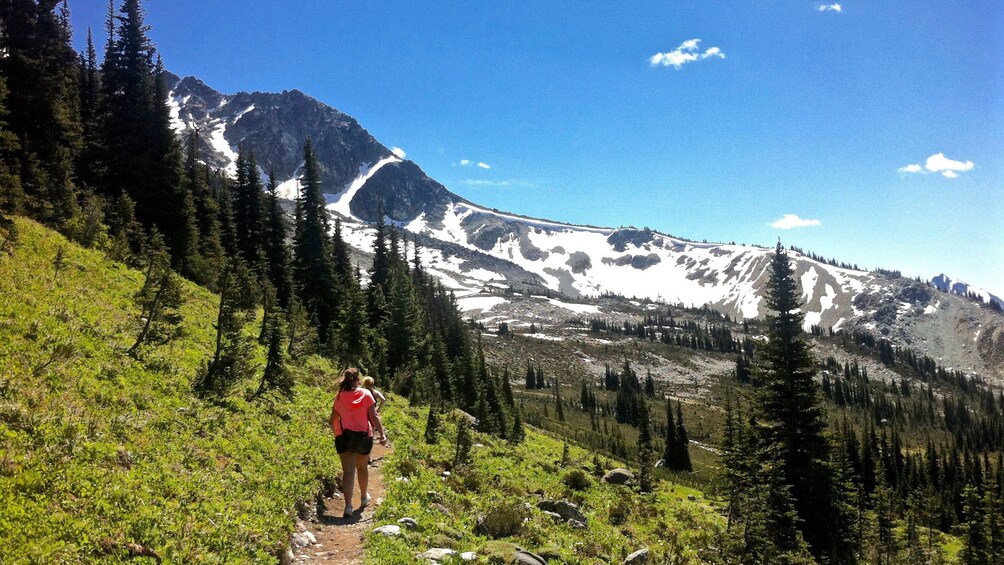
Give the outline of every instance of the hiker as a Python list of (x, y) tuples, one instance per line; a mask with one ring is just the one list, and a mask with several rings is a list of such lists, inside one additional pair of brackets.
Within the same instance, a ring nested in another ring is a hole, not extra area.
[(361, 380), (362, 387), (370, 391), (376, 402), (375, 408), (378, 414), (386, 401), (386, 397), (379, 391), (374, 388), (375, 380), (370, 376), (366, 376)]
[(343, 517), (347, 518), (353, 515), (351, 500), (355, 480), (358, 476), (360, 494), (361, 498), (359, 508), (365, 508), (370, 502), (370, 496), (367, 491), (368, 483), (368, 458), (373, 445), (373, 429), (379, 433), (378, 440), (382, 445), (386, 445), (387, 437), (375, 408), (375, 401), (372, 394), (366, 389), (360, 386), (360, 376), (357, 368), (345, 369), (332, 409), (330, 424), (335, 435), (335, 446), (340, 458), (342, 469), (342, 491), (344, 496), (345, 506)]

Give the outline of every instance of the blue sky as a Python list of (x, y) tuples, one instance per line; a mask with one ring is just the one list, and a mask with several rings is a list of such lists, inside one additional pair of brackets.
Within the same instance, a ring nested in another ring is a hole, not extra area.
[[(678, 2), (412, 2), (149, 0), (146, 21), (169, 70), (195, 75), (222, 92), (301, 90), (353, 116), (385, 145), (399, 147), (428, 173), (465, 198), (503, 210), (564, 221), (608, 226), (637, 225), (697, 240), (774, 244), (775, 239), (864, 267), (884, 267), (927, 279), (943, 272), (1004, 296), (1004, 33), (1004, 4), (997, 2), (882, 2), (851, 0), (838, 4), (789, 0)], [(105, 1), (70, 1), (79, 44), (90, 25), (102, 46)], [(772, 225), (788, 214), (813, 225), (782, 230)]]

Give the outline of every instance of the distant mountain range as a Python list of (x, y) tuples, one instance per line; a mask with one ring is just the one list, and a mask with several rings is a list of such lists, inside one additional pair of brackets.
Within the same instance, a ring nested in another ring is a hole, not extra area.
[[(382, 209), (386, 220), (413, 234), (421, 247), (423, 263), (460, 297), (460, 303), (471, 315), (491, 319), (490, 302), (464, 299), (479, 295), (511, 292), (556, 295), (584, 303), (604, 295), (687, 306), (707, 305), (733, 317), (761, 317), (766, 313), (763, 294), (772, 247), (694, 242), (646, 229), (582, 226), (525, 217), (482, 207), (453, 193), (410, 161), (401, 159), (370, 135), (355, 119), (296, 90), (273, 93), (221, 94), (195, 77), (172, 77), (170, 99), (173, 126), (181, 137), (197, 128), (204, 161), (233, 173), (238, 143), (252, 148), (265, 176), (273, 169), (284, 197), (295, 198), (304, 140), (310, 136), (320, 163), (322, 184), (331, 214), (343, 220), (343, 235), (361, 257), (371, 252), (373, 227)], [(947, 366), (968, 370), (1004, 381), (1004, 315), (976, 301), (1004, 303), (1000, 298), (940, 274), (929, 285), (885, 271), (869, 272), (837, 267), (791, 251), (796, 277), (802, 288), (807, 328), (864, 329), (927, 353)]]

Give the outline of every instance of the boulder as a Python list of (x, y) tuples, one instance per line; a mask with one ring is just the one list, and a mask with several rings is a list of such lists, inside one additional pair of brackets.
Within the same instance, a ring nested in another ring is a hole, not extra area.
[(513, 558), (514, 563), (521, 565), (546, 565), (547, 562), (540, 556), (526, 550), (519, 548), (517, 548)]
[(430, 549), (417, 555), (418, 558), (436, 562), (440, 561), (449, 556), (457, 554), (456, 550), (445, 548), (430, 548)]
[(399, 524), (409, 529), (418, 529), (419, 527), (417, 521), (409, 517), (405, 517), (398, 520)]
[(587, 522), (587, 519), (576, 504), (566, 501), (549, 501), (545, 500), (540, 502), (537, 506), (543, 511), (556, 513), (565, 520), (575, 520), (583, 523)]
[(384, 526), (378, 527), (373, 530), (373, 533), (391, 537), (401, 535), (401, 527), (397, 525), (386, 525)]
[(545, 510), (544, 509), (543, 514), (551, 518), (556, 522), (561, 523), (559, 522), (564, 522), (564, 519), (559, 514), (549, 511)]
[(460, 554), (461, 559), (464, 561), (475, 561), (478, 555), (474, 552), (468, 551), (470, 552), (464, 552)]
[(584, 529), (588, 527), (584, 522), (574, 519), (570, 519), (566, 522), (569, 526), (575, 529)]
[(605, 474), (602, 479), (605, 483), (620, 485), (626, 484), (634, 480), (634, 475), (629, 469), (618, 468), (610, 471)]
[(649, 562), (649, 551), (647, 548), (643, 548), (632, 553), (625, 558), (623, 565), (636, 565)]

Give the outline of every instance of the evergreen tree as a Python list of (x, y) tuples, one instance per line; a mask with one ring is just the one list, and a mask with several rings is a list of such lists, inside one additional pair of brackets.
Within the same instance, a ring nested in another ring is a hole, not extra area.
[(4, 168), (18, 173), (20, 183), (10, 185), (11, 193), (0, 196), (0, 200), (19, 200), (22, 193), (25, 197), (24, 208), (35, 217), (60, 229), (78, 213), (74, 170), (74, 159), (80, 143), (80, 126), (78, 106), (78, 59), (70, 44), (71, 36), (68, 12), (64, 4), (49, 0), (42, 2), (32, 1), (0, 2), (0, 77), (6, 80), (6, 125), (13, 138), (4, 142), (9, 160)]
[[(0, 228), (8, 232), (14, 224), (3, 215), (21, 212), (24, 196), (20, 181), (18, 161), (19, 143), (16, 135), (9, 130), (6, 121), (7, 112), (6, 107), (7, 90), (5, 77), (0, 74), (0, 184), (3, 188), (0, 192)], [(4, 252), (1, 247), (0, 252)]]
[(689, 440), (686, 428), (683, 419), (681, 403), (678, 400), (677, 405), (676, 432), (676, 443), (675, 448), (676, 454), (675, 458), (678, 470), (689, 472), (693, 471), (692, 465), (689, 453)]
[(640, 404), (638, 446), (640, 471), (639, 476), (639, 485), (642, 492), (652, 492), (652, 476), (654, 465), (654, 451), (650, 417), (647, 402), (643, 401)]
[(294, 380), (293, 375), (287, 365), (286, 333), (284, 315), (281, 310), (275, 310), (268, 317), (269, 321), (267, 335), (268, 350), (266, 366), (258, 389), (254, 396), (260, 396), (270, 391), (275, 391), (290, 400), (293, 396)]
[(556, 406), (556, 414), (558, 421), (563, 422), (565, 421), (561, 397), (560, 396), (560, 386), (559, 379), (555, 378), (554, 381), (554, 395)]
[(287, 242), (289, 231), (286, 218), (281, 206), (276, 178), (276, 173), (273, 169), (269, 174), (265, 207), (265, 225), (262, 244), (267, 265), (268, 277), (271, 284), (275, 289), (278, 303), (282, 308), (288, 308), (292, 297), (293, 288), (290, 267), (291, 260)]
[(147, 263), (144, 285), (136, 294), (135, 299), (141, 310), (140, 319), (141, 329), (134, 343), (126, 353), (135, 356), (141, 346), (148, 343), (157, 344), (165, 342), (173, 337), (177, 332), (182, 319), (179, 309), (183, 302), (180, 282), (170, 267), (170, 259), (164, 247), (163, 239), (155, 232), (152, 238), (151, 247)]
[(438, 443), (439, 427), (439, 419), (437, 414), (438, 410), (435, 406), (430, 406), (427, 420), (424, 432), (424, 440), (426, 444), (433, 445)]
[(300, 206), (303, 212), (295, 230), (293, 276), (299, 297), (310, 316), (315, 319), (319, 339), (322, 344), (328, 343), (331, 324), (337, 319), (339, 296), (331, 261), (328, 231), (329, 226), (323, 196), (320, 185), (320, 171), (311, 142), (308, 138), (304, 146), (304, 186)]
[(680, 462), (676, 459), (679, 453), (676, 432), (676, 425), (674, 420), (672, 402), (667, 398), (666, 405), (666, 415), (665, 444), (663, 458), (663, 464), (665, 468), (672, 470), (679, 470)]
[(88, 28), (85, 53), (81, 54), (79, 77), (79, 101), (81, 132), (81, 145), (77, 153), (75, 171), (78, 182), (85, 187), (96, 189), (100, 187), (101, 180), (105, 175), (101, 161), (104, 151), (102, 136), (102, 128), (103, 118), (101, 114), (102, 103), (101, 92), (100, 70), (90, 28)]
[(219, 204), (211, 192), (204, 166), (199, 163), (198, 129), (193, 129), (186, 140), (183, 179), (184, 191), (191, 195), (193, 201), (199, 241), (197, 273), (197, 279), (203, 281), (210, 289), (214, 287), (219, 275), (218, 270), (223, 263), (225, 256), (222, 239)]
[(199, 242), (192, 194), (181, 183), (181, 154), (179, 145), (170, 124), (169, 109), (166, 104), (167, 88), (164, 71), (154, 59), (155, 50), (148, 37), (140, 0), (124, 0), (118, 15), (109, 14), (109, 27), (111, 31), (101, 72), (101, 108), (104, 155), (102, 166), (105, 178), (102, 184), (107, 194), (117, 195), (124, 192), (136, 203), (136, 216), (147, 227), (155, 226), (163, 233), (171, 252), (173, 267), (187, 277), (199, 278), (197, 270)]
[[(827, 441), (823, 435), (825, 425), (818, 387), (814, 381), (815, 365), (808, 344), (803, 337), (800, 295), (787, 254), (778, 242), (771, 264), (766, 299), (767, 306), (773, 313), (766, 316), (767, 342), (758, 348), (758, 357), (753, 373), (757, 394), (756, 409), (760, 441), (769, 457), (764, 463), (771, 467), (772, 493), (771, 500), (780, 504), (770, 509), (769, 521), (787, 524), (797, 524), (814, 555), (818, 557), (840, 555), (843, 560), (849, 553), (849, 548), (840, 546), (846, 525), (837, 514), (833, 497), (833, 480)], [(795, 509), (795, 521), (788, 518), (788, 500)], [(779, 547), (791, 546), (792, 536), (786, 535)]]
[(457, 423), (455, 453), (453, 463), (454, 467), (466, 464), (470, 461), (470, 453), (472, 446), (471, 432), (469, 423), (465, 417), (459, 417)]
[(239, 258), (230, 258), (224, 268), (218, 286), (220, 290), (220, 302), (216, 325), (217, 332), (213, 357), (207, 363), (197, 376), (193, 386), (196, 392), (203, 396), (224, 396), (239, 382), (251, 376), (254, 370), (252, 362), (253, 343), (245, 334), (244, 330), (247, 323), (251, 320), (257, 301), (253, 275)]
[(267, 275), (264, 271), (264, 254), (262, 236), (265, 232), (266, 224), (264, 213), (263, 190), (254, 151), (242, 145), (239, 149), (237, 161), (237, 179), (233, 198), (237, 244), (242, 257), (252, 271), (261, 275)]

